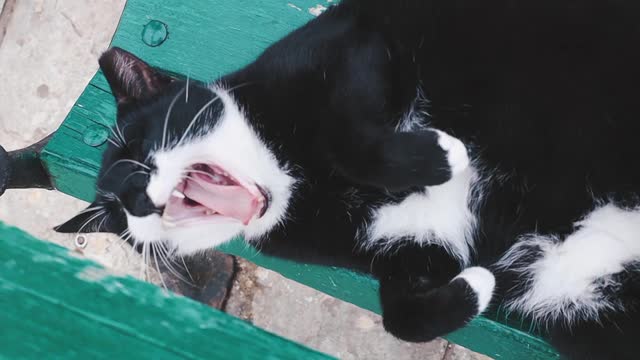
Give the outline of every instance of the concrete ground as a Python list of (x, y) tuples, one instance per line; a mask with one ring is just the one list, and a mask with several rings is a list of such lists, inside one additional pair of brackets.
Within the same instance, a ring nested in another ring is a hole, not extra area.
[[(18, 149), (42, 138), (57, 128), (97, 68), (97, 56), (106, 48), (118, 22), (125, 0), (0, 0), (0, 6), (3, 10), (0, 21), (0, 143), (8, 150)], [(240, 260), (240, 269), (225, 310), (263, 328), (342, 359), (486, 359), (481, 356), (443, 340), (417, 345), (398, 341), (384, 332), (379, 316), (346, 303), (284, 278), (275, 273)], [(0, 221), (17, 226), (43, 239), (50, 240), (70, 248), (74, 247), (74, 236), (56, 234), (51, 228), (69, 218), (87, 204), (59, 193), (40, 190), (14, 190), (6, 193), (0, 200)], [(140, 276), (141, 259), (127, 247), (120, 246), (116, 238), (105, 235), (90, 235), (85, 255), (111, 268), (116, 273)]]

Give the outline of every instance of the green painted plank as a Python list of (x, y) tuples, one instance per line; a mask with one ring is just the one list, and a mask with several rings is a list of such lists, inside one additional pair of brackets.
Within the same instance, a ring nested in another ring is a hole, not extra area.
[[(215, 79), (221, 74), (234, 70), (251, 61), (271, 43), (312, 18), (308, 9), (319, 4), (330, 5), (328, 1), (314, 0), (194, 0), (187, 2), (179, 0), (128, 0), (112, 44), (128, 49), (152, 64), (169, 72), (205, 81)], [(95, 146), (101, 127), (114, 121), (115, 107), (104, 77), (98, 72), (83, 93), (63, 124), (42, 155), (58, 189), (73, 196), (89, 201), (93, 198), (95, 177), (97, 173), (104, 144)], [(241, 241), (236, 241), (224, 247), (225, 251), (244, 257), (260, 265), (276, 271), (287, 277), (364, 308), (380, 313), (377, 282), (371, 278), (340, 269), (300, 264), (261, 255)], [(519, 330), (485, 318), (481, 318), (448, 337), (454, 342), (498, 359), (557, 359), (557, 355), (544, 341)]]
[(0, 358), (15, 359), (269, 359), (331, 359), (329, 357), (254, 327), (245, 322), (186, 298), (170, 294), (150, 284), (128, 277), (116, 277), (92, 262), (72, 255), (65, 249), (53, 244), (35, 239), (17, 229), (0, 224), (0, 306), (3, 310), (0, 314)]
[[(95, 196), (95, 179), (99, 171), (102, 155), (107, 143), (106, 138), (109, 133), (108, 127), (114, 122), (116, 114), (115, 104), (111, 93), (107, 90), (90, 84), (83, 92), (73, 107), (63, 123), (43, 150), (41, 156), (50, 174), (55, 187), (62, 192), (90, 202)], [(95, 83), (107, 82), (99, 72), (90, 83)]]

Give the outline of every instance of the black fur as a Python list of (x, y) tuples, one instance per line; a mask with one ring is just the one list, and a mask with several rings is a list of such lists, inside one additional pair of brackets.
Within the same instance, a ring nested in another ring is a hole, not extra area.
[[(523, 233), (564, 235), (573, 232), (573, 223), (596, 207), (598, 200), (607, 199), (632, 207), (640, 204), (640, 171), (637, 138), (640, 128), (640, 114), (637, 103), (640, 93), (640, 3), (627, 0), (502, 1), (436, 0), (413, 1), (345, 0), (267, 49), (258, 59), (246, 67), (219, 80), (229, 87), (246, 84), (233, 91), (234, 98), (246, 111), (255, 130), (272, 145), (278, 159), (294, 165), (295, 175), (303, 179), (288, 210), (288, 222), (272, 231), (260, 247), (264, 253), (300, 261), (348, 267), (375, 275), (380, 281), (385, 328), (397, 336), (410, 341), (427, 341), (464, 325), (477, 314), (476, 295), (464, 280), (451, 281), (464, 267), (438, 245), (421, 246), (409, 240), (383, 254), (360, 247), (358, 230), (371, 219), (371, 210), (381, 205), (402, 201), (410, 192), (447, 181), (452, 175), (433, 129), (399, 134), (393, 130), (414, 101), (419, 86), (429, 101), (422, 109), (430, 114), (430, 125), (455, 136), (468, 145), (486, 182), (471, 263), (492, 268), (498, 277), (498, 300), (523, 294), (528, 283), (520, 274), (492, 267)], [(137, 61), (136, 90), (123, 90), (109, 57), (124, 51), (112, 48), (100, 62), (120, 103), (118, 124), (127, 127), (127, 137), (141, 142), (126, 154), (111, 147), (106, 153), (100, 183), (118, 196), (126, 209), (142, 214), (162, 210), (149, 205), (142, 190), (146, 182), (141, 176), (139, 183), (115, 188), (113, 184), (140, 167), (130, 164), (109, 175), (106, 170), (119, 157), (143, 162), (150, 145), (161, 138), (163, 118), (173, 97), (186, 86), (182, 80), (170, 82)], [(636, 308), (640, 295), (636, 269), (632, 267), (620, 275), (621, 288), (612, 290), (628, 308), (628, 312), (605, 311), (599, 322), (553, 323), (548, 326), (550, 340), (568, 357), (578, 359), (630, 359), (635, 357), (634, 339), (640, 334), (640, 321)], [(180, 132), (207, 99), (204, 88), (192, 83), (193, 103), (174, 111), (170, 123), (174, 132)], [(122, 209), (115, 209), (106, 231), (123, 232)], [(84, 214), (59, 230), (74, 231), (88, 218)], [(526, 262), (540, 255), (532, 248)]]

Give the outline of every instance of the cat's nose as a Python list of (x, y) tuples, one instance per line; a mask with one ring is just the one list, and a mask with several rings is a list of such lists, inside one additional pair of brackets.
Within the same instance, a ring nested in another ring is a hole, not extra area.
[(164, 206), (159, 207), (154, 204), (150, 200), (144, 193), (137, 193), (133, 198), (128, 209), (131, 214), (138, 217), (144, 217), (155, 214), (162, 216), (164, 210)]

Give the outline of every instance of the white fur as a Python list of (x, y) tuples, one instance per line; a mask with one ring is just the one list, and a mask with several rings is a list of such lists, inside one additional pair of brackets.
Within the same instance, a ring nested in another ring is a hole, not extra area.
[(412, 132), (427, 129), (428, 119), (430, 116), (426, 110), (428, 107), (430, 102), (425, 96), (421, 88), (419, 86), (416, 91), (416, 96), (410, 105), (407, 111), (400, 120), (396, 128), (396, 132)]
[[(612, 275), (624, 271), (626, 265), (633, 261), (640, 260), (640, 209), (626, 210), (609, 204), (595, 210), (575, 225), (579, 228), (562, 242), (552, 237), (536, 236), (528, 236), (506, 254), (500, 262), (501, 266), (524, 272), (531, 277), (530, 289), (522, 296), (509, 301), (508, 305), (511, 309), (519, 311), (539, 321), (564, 319), (568, 324), (578, 319), (597, 319), (601, 310), (619, 308), (620, 304), (601, 295), (598, 283), (616, 287)], [(543, 256), (532, 264), (522, 264), (521, 259), (530, 246), (537, 246), (542, 250)]]
[(485, 311), (489, 305), (495, 288), (495, 277), (490, 271), (482, 267), (471, 267), (466, 269), (457, 276), (453, 280), (460, 278), (464, 279), (474, 291), (478, 301), (478, 314), (479, 314)]
[(162, 226), (162, 221), (159, 215), (155, 214), (152, 214), (145, 217), (137, 217), (132, 215), (127, 211), (125, 209), (129, 229), (134, 236), (135, 240), (141, 243), (150, 242), (155, 242), (163, 240), (165, 233)]
[(133, 93), (132, 95), (136, 96), (139, 95), (139, 86), (134, 86), (136, 81), (135, 73), (133, 72), (134, 60), (130, 58), (124, 56), (116, 52), (114, 55), (115, 68), (118, 72), (118, 78), (122, 79), (122, 86), (126, 89), (128, 93)]
[(439, 135), (438, 143), (442, 148), (448, 152), (448, 162), (453, 176), (460, 173), (469, 167), (470, 161), (465, 145), (459, 140), (439, 130), (435, 130)]
[[(190, 137), (174, 146), (156, 151), (151, 158), (158, 169), (152, 175), (147, 190), (147, 194), (156, 206), (162, 206), (167, 202), (173, 190), (181, 179), (186, 168), (196, 163), (213, 163), (219, 165), (235, 177), (247, 182), (257, 184), (271, 194), (270, 207), (260, 219), (254, 219), (246, 226), (240, 222), (231, 220), (216, 224), (193, 226), (187, 228), (159, 226), (158, 222), (127, 216), (134, 238), (144, 241), (167, 240), (178, 253), (189, 253), (214, 247), (232, 239), (239, 235), (243, 235), (249, 240), (257, 240), (284, 219), (295, 181), (286, 169), (281, 168), (273, 154), (250, 126), (244, 115), (227, 92), (218, 88), (211, 89), (224, 104), (224, 111), (217, 125), (205, 133)], [(148, 228), (152, 226), (157, 229), (162, 229), (160, 234)], [(208, 116), (205, 111), (202, 116)]]
[(466, 147), (461, 141), (445, 133), (445, 132), (428, 127), (428, 119), (430, 116), (426, 110), (430, 102), (425, 96), (421, 88), (419, 86), (416, 91), (416, 97), (410, 105), (407, 111), (400, 120), (395, 128), (396, 132), (411, 132), (429, 130), (435, 131), (439, 134), (438, 143), (442, 148), (448, 152), (448, 161), (453, 175), (460, 173), (466, 169), (470, 163)]
[(424, 245), (433, 244), (441, 246), (465, 265), (469, 263), (471, 247), (473, 249), (473, 236), (476, 226), (476, 219), (470, 197), (476, 184), (479, 184), (476, 169), (470, 167), (455, 176), (449, 181), (439, 186), (427, 187), (425, 191), (412, 194), (398, 204), (390, 205), (385, 205), (374, 211), (372, 223), (367, 230), (367, 237), (364, 247), (379, 247), (385, 250), (407, 237), (412, 237), (415, 242)]

